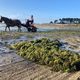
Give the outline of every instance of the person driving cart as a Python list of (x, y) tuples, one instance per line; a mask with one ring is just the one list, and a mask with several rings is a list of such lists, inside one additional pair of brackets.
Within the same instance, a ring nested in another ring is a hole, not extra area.
[(33, 15), (31, 15), (31, 19), (27, 19), (27, 20), (26, 24), (29, 26), (34, 27), (34, 20)]

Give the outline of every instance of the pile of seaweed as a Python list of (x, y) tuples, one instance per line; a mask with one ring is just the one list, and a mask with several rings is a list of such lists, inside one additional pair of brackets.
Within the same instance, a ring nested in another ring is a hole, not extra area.
[(19, 55), (27, 59), (38, 63), (41, 64), (49, 66), (53, 69), (51, 70), (58, 71), (70, 72), (73, 71), (79, 71), (80, 69), (80, 55), (77, 53), (67, 50), (63, 50), (60, 48), (62, 45), (62, 43), (58, 40), (54, 40), (50, 41), (52, 40), (45, 38), (41, 38), (43, 39), (39, 39), (32, 41), (27, 41), (19, 42), (15, 44), (11, 45), (11, 48), (16, 50), (18, 55)]

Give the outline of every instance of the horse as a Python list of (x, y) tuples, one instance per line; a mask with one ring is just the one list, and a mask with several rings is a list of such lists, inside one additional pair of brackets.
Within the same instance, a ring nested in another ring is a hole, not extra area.
[(26, 28), (28, 31), (29, 32), (37, 32), (37, 28), (33, 25), (30, 25), (27, 21), (26, 24), (22, 24), (20, 20), (16, 19), (12, 20), (14, 19), (10, 19), (6, 17), (1, 16), (0, 22), (3, 22), (3, 20), (6, 25), (5, 30), (6, 32), (7, 28), (8, 28), (10, 32), (10, 27), (18, 26), (16, 27), (18, 27), (18, 31), (22, 32), (21, 31), (21, 26), (26, 27)]
[(18, 31), (22, 32), (21, 31), (21, 21), (17, 19), (15, 19), (13, 20), (6, 17), (1, 16), (0, 22), (3, 22), (3, 20), (6, 25), (5, 30), (6, 32), (7, 28), (8, 28), (10, 32), (10, 27), (18, 26), (16, 27), (18, 27)]

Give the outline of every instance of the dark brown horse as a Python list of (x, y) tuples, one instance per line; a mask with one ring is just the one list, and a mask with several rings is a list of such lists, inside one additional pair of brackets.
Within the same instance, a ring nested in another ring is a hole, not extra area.
[(18, 27), (18, 31), (21, 31), (21, 21), (17, 19), (13, 20), (6, 17), (3, 17), (1, 16), (0, 22), (3, 22), (3, 20), (6, 25), (5, 30), (6, 32), (7, 28), (8, 28), (10, 32), (10, 27), (18, 26), (16, 27)]
[(37, 32), (37, 28), (35, 26), (31, 25), (30, 26), (28, 22), (25, 23), (27, 24), (22, 24), (20, 20), (16, 19), (15, 20), (7, 18), (8, 17), (3, 17), (1, 16), (0, 22), (3, 22), (3, 20), (6, 25), (5, 30), (6, 32), (7, 28), (8, 28), (10, 32), (10, 27), (18, 26), (16, 27), (18, 27), (18, 31), (21, 31), (21, 26), (27, 27), (25, 28), (29, 31), (27, 32)]

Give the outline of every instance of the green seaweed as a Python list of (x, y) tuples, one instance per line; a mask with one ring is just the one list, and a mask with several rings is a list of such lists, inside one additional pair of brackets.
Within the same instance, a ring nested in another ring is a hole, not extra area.
[(62, 43), (60, 41), (56, 40), (50, 41), (52, 40), (45, 38), (41, 38), (43, 39), (40, 39), (32, 41), (25, 41), (17, 43), (13, 45), (11, 45), (11, 48), (15, 49), (16, 51), (17, 49), (17, 54), (25, 58), (38, 63), (41, 64), (46, 65), (52, 67), (52, 70), (57, 71), (61, 71), (65, 72), (76, 71), (80, 70), (80, 55), (74, 52), (67, 50), (63, 50), (60, 48), (62, 45)]

